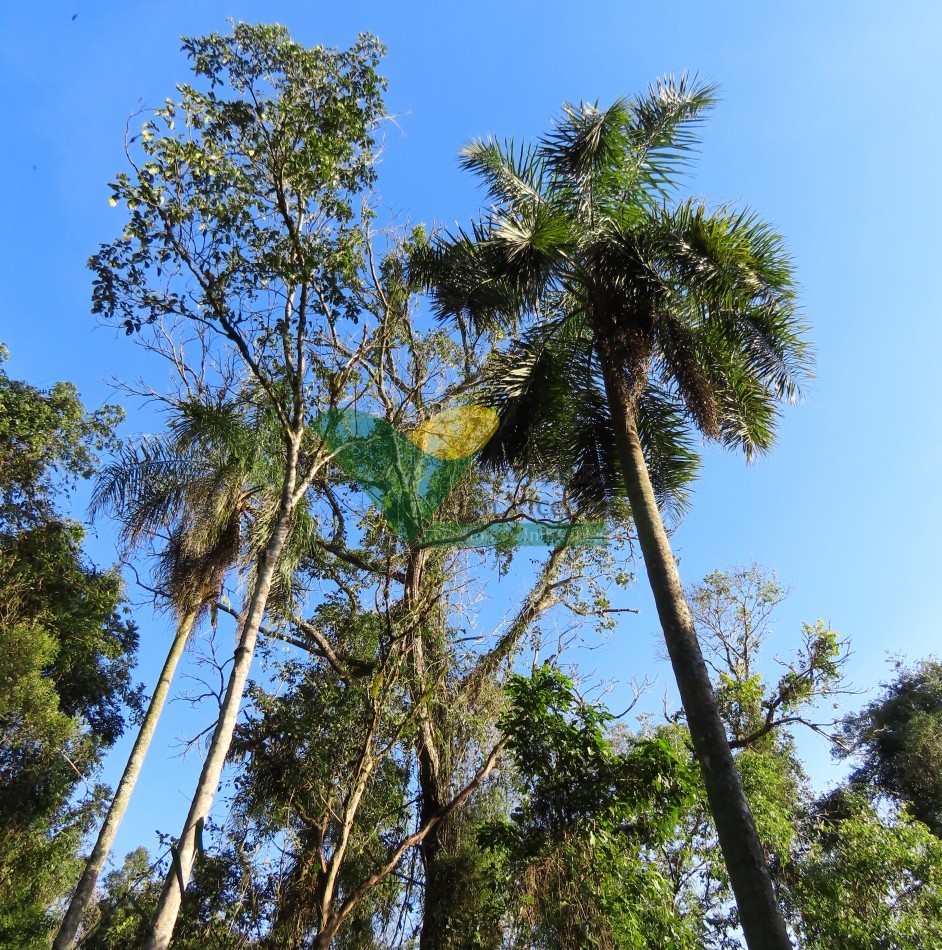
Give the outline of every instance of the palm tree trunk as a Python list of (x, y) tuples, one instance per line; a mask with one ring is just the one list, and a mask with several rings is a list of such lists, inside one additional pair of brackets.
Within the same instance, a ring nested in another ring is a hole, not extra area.
[(751, 950), (789, 950), (791, 946), (780, 907), (777, 903), (767, 862), (721, 719), (683, 589), (654, 494), (637, 431), (629, 379), (603, 351), (602, 361), (604, 379), (626, 490), (656, 606), (723, 853), (746, 941)]
[(174, 674), (197, 615), (197, 609), (189, 609), (179, 620), (176, 633), (125, 768), (106, 816), (53, 944), (53, 950), (66, 950), (73, 945), (83, 915), (93, 895), (98, 880), (131, 797), (165, 703)]
[(294, 444), (294, 458), (290, 460), (275, 525), (266, 550), (259, 560), (259, 567), (235, 652), (233, 665), (216, 726), (181, 835), (172, 853), (171, 863), (151, 926), (145, 950), (168, 950), (183, 898), (194, 865), (197, 831), (209, 811), (216, 793), (237, 722), (244, 690), (248, 677), (258, 636), (278, 562), (285, 542), (296, 501), (294, 495), (296, 480), (297, 448)]

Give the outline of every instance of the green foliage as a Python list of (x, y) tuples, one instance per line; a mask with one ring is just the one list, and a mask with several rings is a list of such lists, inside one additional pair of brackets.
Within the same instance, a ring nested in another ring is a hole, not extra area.
[(121, 610), (122, 584), (116, 571), (100, 572), (88, 564), (82, 552), (83, 527), (61, 518), (56, 506), (73, 479), (87, 475), (96, 463), (96, 451), (112, 443), (118, 412), (85, 413), (73, 387), (62, 383), (45, 393), (0, 373), (0, 425), (6, 457), (0, 460), (0, 646), (0, 943), (6, 947), (43, 946), (50, 926), (49, 907), (66, 893), (78, 868), (77, 850), (100, 810), (103, 790), (90, 784), (104, 754), (123, 732), (127, 707), (138, 710), (141, 698), (130, 678), (138, 640), (136, 629)]
[(501, 884), (505, 879), (506, 867), (503, 855), (481, 841), (480, 828), (504, 813), (505, 804), (500, 789), (492, 789), (477, 796), (473, 803), (448, 823), (433, 864), (426, 869), (423, 915), (423, 932), (427, 934), (424, 940), (437, 950), (498, 950), (502, 945), (502, 924), (507, 912), (506, 887)]
[[(144, 157), (135, 167), (136, 179), (121, 173), (112, 186), (112, 204), (124, 203), (131, 215), (121, 238), (92, 257), (95, 311), (120, 320), (129, 333), (164, 315), (178, 315), (198, 322), (209, 321), (228, 336), (280, 287), (317, 286), (302, 306), (323, 317), (354, 306), (348, 290), (358, 282), (363, 237), (357, 220), (359, 195), (375, 180), (373, 128), (383, 115), (383, 81), (374, 70), (384, 50), (375, 38), (363, 35), (349, 51), (306, 48), (292, 41), (285, 27), (237, 23), (230, 34), (183, 40), (195, 72), (209, 86), (181, 85), (179, 101), (170, 101), (142, 126), (139, 144)], [(263, 362), (280, 349), (285, 326), (273, 319), (264, 336), (249, 344), (256, 352), (242, 355)]]
[[(0, 870), (0, 937), (5, 947), (40, 946), (50, 925), (45, 908), (63, 893), (62, 879), (77, 870), (76, 853), (82, 829), (69, 826), (87, 816), (66, 813), (63, 824), (50, 829), (50, 815), (62, 810), (63, 801), (74, 787), (74, 778), (64, 757), (84, 752), (81, 734), (74, 720), (60, 712), (55, 686), (43, 673), (54, 659), (57, 647), (54, 638), (38, 627), (19, 626), (2, 629), (3, 650), (0, 656)], [(50, 830), (58, 832), (56, 839), (50, 838)]]
[(159, 880), (154, 877), (150, 857), (145, 848), (140, 847), (126, 855), (121, 867), (103, 877), (100, 896), (87, 915), (82, 940), (83, 950), (123, 950), (142, 946), (146, 937), (149, 917), (155, 907), (159, 893)]
[(897, 822), (889, 822), (862, 798), (844, 794), (841, 805), (842, 814), (834, 817), (834, 799), (806, 832), (809, 844), (787, 876), (787, 895), (793, 907), (798, 911), (796, 929), (801, 937), (801, 945), (813, 950), (871, 950), (930, 950), (942, 945), (942, 843), (921, 823), (905, 815)]
[[(810, 717), (815, 701), (841, 691), (845, 644), (822, 623), (803, 625), (795, 654), (776, 682), (762, 677), (762, 651), (772, 633), (774, 610), (787, 593), (775, 577), (754, 566), (710, 573), (689, 598), (707, 659), (716, 677), (718, 701), (736, 752), (736, 764), (790, 924), (802, 947), (862, 950), (881, 948), (927, 948), (939, 945), (939, 902), (942, 895), (942, 852), (926, 827), (905, 811), (896, 817), (878, 804), (885, 791), (865, 768), (879, 761), (875, 744), (883, 735), (872, 717), (885, 714), (879, 726), (906, 734), (905, 725), (924, 711), (938, 707), (933, 666), (927, 663), (907, 672), (860, 715), (845, 721), (845, 736), (866, 735), (864, 767), (833, 792), (815, 803), (796, 753), (792, 731), (804, 723), (839, 738)], [(738, 948), (737, 917), (701, 789), (657, 859), (675, 887), (677, 901), (699, 924), (702, 947)], [(657, 732), (683, 749), (685, 729), (676, 725)], [(932, 744), (915, 744), (924, 753)]]
[(442, 237), (413, 257), (413, 273), (430, 287), (438, 316), (500, 337), (513, 333), (512, 343), (495, 354), (482, 385), (484, 401), (498, 410), (502, 424), (483, 457), (496, 466), (520, 466), (563, 480), (586, 502), (602, 506), (623, 494), (604, 370), (623, 374), (633, 417), (659, 503), (681, 510), (698, 465), (694, 432), (751, 456), (771, 448), (779, 401), (795, 398), (812, 362), (803, 323), (798, 319), (791, 266), (780, 236), (753, 213), (691, 201), (670, 202), (697, 136), (695, 127), (715, 101), (715, 87), (667, 77), (633, 100), (620, 99), (604, 110), (594, 104), (566, 105), (549, 133), (529, 147), (489, 140), (473, 142), (462, 151), (462, 165), (481, 179), (492, 203), (489, 211), (467, 231)]
[(573, 682), (558, 670), (542, 666), (530, 677), (512, 676), (507, 686), (510, 708), (500, 720), (522, 780), (525, 802), (514, 815), (516, 821), (551, 838), (587, 819), (615, 825), (637, 821), (642, 811), (651, 811), (643, 820), (650, 833), (658, 833), (658, 821), (670, 826), (689, 792), (690, 774), (668, 745), (657, 738), (641, 742), (628, 753), (615, 754), (603, 730), (613, 717), (605, 711), (578, 700)]
[[(364, 278), (372, 210), (361, 202), (375, 179), (373, 129), (383, 114), (378, 41), (362, 36), (351, 50), (303, 49), (282, 28), (237, 24), (229, 34), (184, 40), (197, 77), (142, 126), (133, 172), (116, 178), (112, 200), (129, 211), (123, 235), (93, 256), (95, 310), (135, 333), (164, 318), (215, 331), (226, 342), (211, 356), (222, 375), (241, 362), (213, 395), (179, 404), (169, 434), (134, 445), (106, 475), (98, 501), (118, 512), (130, 543), (167, 530), (171, 539), (161, 578), (168, 590), (209, 601), (230, 565), (250, 566), (272, 532), (289, 455), (309, 474), (320, 434), (303, 429), (350, 390), (384, 405), (384, 422), (398, 429), (430, 413), (421, 386), (438, 374), (447, 390), (462, 351), (444, 331), (418, 337), (409, 323), (409, 294), (416, 276), (434, 286), (436, 309), (465, 332), (517, 337), (491, 358), (479, 391), (502, 415), (486, 460), (568, 480), (579, 500), (611, 513), (625, 515), (602, 360), (613, 361), (632, 383), (632, 410), (659, 501), (680, 507), (697, 466), (696, 432), (752, 455), (771, 446), (779, 400), (794, 398), (811, 361), (782, 239), (754, 215), (671, 199), (714, 89), (681, 79), (609, 107), (567, 106), (551, 132), (531, 149), (480, 141), (466, 148), (462, 159), (488, 186), (493, 210), (468, 233), (436, 243), (413, 233), (409, 274), (394, 254), (381, 263), (376, 287)], [(349, 477), (313, 485), (332, 509), (324, 518), (304, 501), (296, 511), (265, 623), (292, 630), (311, 653), (270, 667), (231, 749), (237, 767), (230, 821), (199, 859), (174, 944), (187, 948), (243, 945), (304, 946), (421, 820), (422, 810), (448, 800), (490, 742), (500, 702), (486, 681), (463, 695), (475, 658), (458, 651), (443, 585), (454, 565), (436, 551), (422, 594), (435, 604), (417, 620), (400, 601), (403, 559), (380, 516), (346, 505)], [(414, 847), (348, 914), (335, 945), (367, 948), (404, 935), (431, 883), (449, 897), (447, 946), (494, 947), (503, 939), (524, 947), (729, 947), (738, 925), (686, 731), (680, 724), (613, 741), (612, 716), (580, 699), (572, 680), (545, 666), (509, 682), (501, 725), (514, 765), (434, 836), (438, 857)], [(765, 629), (754, 621), (783, 594), (773, 578), (716, 572), (693, 601), (703, 614), (718, 607), (712, 656), (719, 700), (757, 826), (789, 903), (793, 928), (811, 946), (929, 946), (938, 941), (939, 844), (917, 822), (884, 820), (869, 806), (833, 814), (813, 809), (788, 731), (839, 684), (842, 660), (839, 637), (822, 623), (804, 626), (802, 644), (778, 682), (765, 680), (753, 662)], [(33, 580), (58, 571), (69, 589), (89, 590), (39, 534), (10, 574), (9, 654), (0, 659), (0, 722), (48, 774), (49, 806), (29, 833), (2, 842), (35, 842), (29, 896), (0, 921), (22, 944), (41, 935), (94, 800), (63, 812), (75, 783), (56, 749), (87, 770), (120, 727), (121, 664), (133, 642), (130, 626), (78, 655), (64, 631), (85, 629), (64, 595)], [(52, 390), (8, 424), (9, 432), (49, 431), (36, 456), (1, 457), (8, 523), (50, 495), (55, 464), (65, 478), (85, 474), (109, 421), (76, 414), (69, 392)], [(89, 923), (88, 947), (115, 948), (139, 943), (162, 875), (138, 851), (111, 877)], [(939, 748), (935, 704), (896, 714), (906, 736), (895, 769), (913, 778), (905, 799), (930, 778), (914, 764)], [(382, 342), (343, 377), (350, 327), (372, 298)], [(481, 507), (480, 481), (451, 492), (442, 509)], [(306, 627), (293, 616), (303, 584), (319, 599)], [(495, 653), (488, 678), (513, 654), (514, 640)], [(398, 346), (417, 377), (399, 383)], [(361, 549), (345, 547), (349, 514)], [(55, 606), (27, 604), (34, 588)], [(83, 596), (100, 615), (108, 597)]]
[[(403, 697), (394, 685), (391, 702), (385, 700), (386, 676), (395, 683), (395, 670), (380, 667), (374, 675), (341, 682), (324, 663), (291, 660), (278, 664), (279, 688), (272, 693), (256, 686), (250, 690), (254, 713), (236, 733), (231, 756), (241, 764), (234, 803), (237, 831), (230, 846), (246, 853), (246, 839), (262, 849), (278, 844), (283, 860), (271, 869), (248, 869), (242, 891), (253, 905), (237, 927), (251, 926), (251, 912), (266, 915), (278, 946), (299, 947), (323, 925), (321, 907), (327, 875), (323, 863), (337, 848), (346, 848), (344, 860), (338, 865), (336, 888), (330, 907), (341, 905), (352, 889), (384, 862), (388, 847), (404, 834), (404, 802), (409, 779), (408, 765), (396, 756), (378, 754), (384, 743), (396, 740), (396, 720)], [(342, 602), (328, 601), (312, 619), (340, 655), (360, 657), (362, 665), (377, 658), (380, 630), (374, 616)], [(402, 888), (398, 878), (389, 877), (372, 890), (343, 925), (342, 946), (363, 946), (362, 939), (389, 918)], [(344, 829), (342, 816), (353, 791), (364, 749), (373, 749), (378, 761), (369, 770), (351, 827)]]
[(822, 621), (802, 624), (800, 643), (790, 658), (782, 663), (786, 669), (774, 686), (762, 677), (758, 663), (761, 651), (774, 632), (773, 617), (775, 609), (789, 594), (774, 575), (754, 565), (709, 573), (690, 593), (690, 605), (707, 663), (714, 675), (717, 700), (734, 748), (756, 747), (800, 723), (819, 730), (823, 727), (809, 718), (809, 713), (820, 701), (844, 692), (843, 667), (847, 658), (846, 642)]
[[(823, 624), (804, 624), (793, 657), (780, 661), (787, 669), (776, 681), (765, 676), (765, 651), (774, 631), (775, 610), (789, 592), (774, 575), (755, 565), (711, 573), (690, 592), (689, 600), (706, 662), (712, 672), (719, 711), (726, 725), (740, 778), (775, 880), (780, 887), (786, 876), (793, 873), (805, 841), (805, 824), (811, 801), (807, 780), (795, 752), (794, 731), (802, 725), (824, 729), (812, 716), (815, 702), (842, 690), (842, 666), (847, 653), (837, 635)], [(656, 864), (669, 880), (676, 904), (698, 930), (698, 945), (711, 948), (739, 948), (739, 922), (703, 786), (697, 781), (695, 795), (657, 851)], [(682, 756), (693, 760), (687, 728), (677, 722), (654, 730)]]
[(6, 348), (0, 343), (0, 533), (16, 532), (53, 515), (57, 497), (61, 498), (77, 479), (90, 477), (97, 464), (97, 453), (115, 445), (114, 428), (125, 416), (118, 406), (107, 406), (92, 412), (85, 411), (74, 385), (62, 381), (48, 390), (40, 390), (24, 382), (10, 379), (1, 366), (8, 356)]
[(123, 587), (117, 571), (101, 572), (87, 565), (81, 552), (84, 530), (75, 523), (54, 521), (15, 536), (0, 547), (0, 588), (5, 598), (4, 620), (12, 625), (17, 621), (37, 624), (55, 638), (55, 656), (45, 673), (55, 687), (63, 713), (82, 720), (97, 743), (110, 747), (121, 734), (124, 726), (122, 705), (130, 700), (135, 707), (138, 703), (131, 685), (131, 670), (137, 645), (136, 628), (119, 608)]
[(502, 720), (519, 778), (521, 798), (507, 822), (484, 827), (482, 840), (502, 857), (504, 885), (510, 890), (515, 938), (521, 946), (562, 947), (577, 945), (599, 947), (695, 946), (693, 933), (669, 900), (669, 882), (645, 856), (646, 850), (663, 841), (693, 797), (695, 771), (688, 761), (661, 738), (636, 739), (625, 752), (615, 752), (603, 729), (613, 717), (577, 698), (573, 682), (557, 670), (542, 666), (528, 678), (513, 676), (508, 684), (509, 707)]
[(925, 660), (911, 668), (898, 668), (898, 678), (885, 686), (882, 695), (858, 714), (847, 718), (844, 725), (846, 737), (863, 762), (853, 772), (853, 781), (908, 808), (912, 815), (928, 826), (935, 835), (942, 837), (942, 664), (935, 660)]

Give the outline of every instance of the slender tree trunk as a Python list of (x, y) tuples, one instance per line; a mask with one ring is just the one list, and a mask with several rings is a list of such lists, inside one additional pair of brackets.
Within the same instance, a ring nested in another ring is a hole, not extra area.
[(194, 862), (197, 830), (208, 813), (217, 790), (237, 722), (244, 690), (248, 677), (261, 624), (275, 572), (288, 532), (295, 504), (294, 496), (297, 474), (297, 447), (294, 443), (275, 526), (267, 547), (260, 559), (256, 579), (241, 630), (226, 691), (211, 742), (182, 832), (173, 852), (170, 866), (152, 923), (145, 950), (168, 950)]
[(191, 609), (180, 618), (176, 633), (125, 768), (106, 816), (53, 944), (53, 950), (66, 950), (73, 945), (83, 915), (93, 895), (98, 880), (131, 797), (165, 703), (175, 670), (195, 621), (197, 610)]
[(638, 435), (629, 380), (603, 347), (601, 362), (625, 485), (649, 580), (710, 805), (747, 944), (753, 950), (787, 950), (792, 947), (777, 900), (765, 856), (726, 735), (667, 535), (656, 503)]
[[(419, 946), (420, 950), (444, 950), (455, 945), (455, 913), (467, 900), (467, 894), (461, 891), (461, 881), (448, 859), (451, 834), (454, 817), (450, 816), (447, 820), (438, 824), (422, 843), (421, 850), (425, 879), (423, 902), (423, 913)], [(426, 796), (423, 790), (423, 817), (427, 820), (429, 809), (426, 805)], [(429, 797), (429, 806), (433, 800)]]

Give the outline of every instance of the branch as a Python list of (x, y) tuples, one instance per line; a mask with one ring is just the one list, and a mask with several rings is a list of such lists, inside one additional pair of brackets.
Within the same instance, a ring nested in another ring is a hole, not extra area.
[(472, 692), (478, 688), (484, 679), (492, 675), (501, 663), (511, 652), (532, 623), (556, 602), (553, 579), (560, 567), (566, 546), (556, 546), (542, 568), (539, 580), (534, 586), (504, 635), (490, 651), (483, 655), (472, 670), (458, 686), (457, 693)]
[(338, 559), (364, 571), (382, 576), (390, 576), (399, 583), (405, 584), (405, 571), (393, 569), (389, 566), (373, 560), (367, 556), (349, 549), (342, 545), (331, 542), (317, 541), (320, 547), (332, 554)]
[[(276, 632), (264, 626), (259, 626), (259, 633), (271, 639), (278, 640), (299, 648), (308, 653), (325, 659), (345, 682), (358, 676), (366, 675), (375, 669), (375, 664), (355, 658), (337, 654), (323, 634), (313, 625), (297, 616), (293, 616), (290, 621), (310, 636), (315, 642), (316, 646), (281, 632)], [(241, 618), (240, 612), (218, 601), (214, 604), (218, 609), (237, 619)]]
[(433, 813), (417, 831), (403, 839), (393, 851), (384, 865), (365, 879), (355, 888), (336, 914), (330, 932), (335, 933), (344, 919), (350, 914), (366, 894), (396, 868), (404, 853), (409, 849), (422, 842), (437, 825), (452, 813), (462, 807), (474, 792), (481, 786), (493, 769), (508, 740), (504, 738), (497, 743), (474, 778), (448, 803)]

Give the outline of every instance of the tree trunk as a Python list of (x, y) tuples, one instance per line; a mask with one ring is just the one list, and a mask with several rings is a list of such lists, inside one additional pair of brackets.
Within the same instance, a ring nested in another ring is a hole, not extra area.
[(194, 862), (197, 830), (209, 811), (216, 793), (237, 722), (243, 695), (276, 567), (286, 540), (295, 503), (296, 466), (297, 450), (293, 445), (294, 458), (290, 461), (275, 526), (267, 547), (259, 562), (259, 568), (234, 655), (234, 662), (214, 733), (181, 835), (172, 853), (171, 862), (144, 950), (167, 950), (170, 942)]
[(627, 494), (655, 602), (718, 835), (747, 944), (753, 950), (790, 950), (791, 944), (775, 894), (766, 859), (727, 738), (674, 559), (653, 492), (634, 417), (634, 403), (628, 378), (603, 346), (602, 359), (603, 375)]
[(83, 915), (93, 895), (98, 880), (131, 797), (165, 703), (175, 670), (195, 621), (197, 610), (191, 609), (182, 616), (177, 626), (176, 633), (125, 768), (106, 816), (53, 944), (53, 950), (66, 950), (73, 945)]
[[(448, 867), (446, 845), (455, 815), (451, 815), (437, 824), (423, 840), (420, 846), (425, 878), (422, 921), (419, 946), (421, 950), (441, 950), (449, 944), (450, 921), (456, 905)], [(441, 788), (440, 777), (432, 768), (427, 753), (420, 749), (419, 758), (419, 774), (421, 797), (421, 812), (420, 819), (423, 824), (447, 805), (448, 797)]]
[[(434, 721), (433, 706), (436, 700), (434, 690), (430, 691), (425, 651), (426, 632), (431, 632), (433, 637), (437, 631), (429, 631), (428, 618), (419, 616), (426, 587), (427, 549), (410, 550), (405, 587), (406, 623), (412, 625), (412, 701), (419, 708), (418, 753), (420, 798), (420, 824), (424, 824), (450, 801), (449, 789), (445, 787), (439, 739)], [(445, 825), (453, 822), (453, 815), (437, 824), (423, 840), (420, 846), (425, 878), (420, 950), (439, 950), (444, 944), (452, 904), (444, 886), (445, 871), (440, 866), (446, 834)]]

